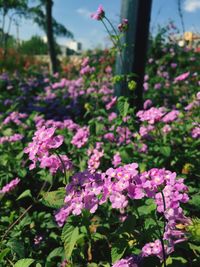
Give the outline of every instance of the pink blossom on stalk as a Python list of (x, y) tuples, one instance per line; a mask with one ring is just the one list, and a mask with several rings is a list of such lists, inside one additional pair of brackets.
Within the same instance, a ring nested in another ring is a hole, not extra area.
[(1, 194), (4, 194), (9, 192), (13, 190), (17, 186), (20, 181), (20, 180), (18, 177), (14, 179), (3, 187), (0, 191)]
[(182, 81), (188, 78), (190, 74), (190, 72), (185, 72), (187, 73), (184, 73), (176, 77), (174, 81), (177, 82), (178, 81)]
[(126, 32), (128, 29), (128, 19), (122, 19), (122, 21), (118, 26), (119, 31), (122, 32)]
[(105, 16), (105, 12), (102, 5), (99, 5), (99, 6), (96, 12), (92, 14), (91, 13), (91, 18), (97, 20), (102, 20)]

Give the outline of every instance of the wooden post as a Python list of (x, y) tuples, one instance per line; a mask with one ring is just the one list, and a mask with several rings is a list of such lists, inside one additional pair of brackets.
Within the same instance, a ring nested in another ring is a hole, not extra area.
[(137, 110), (142, 108), (143, 102), (143, 83), (148, 43), (148, 39), (150, 19), (151, 12), (152, 0), (121, 0), (121, 19), (127, 18), (129, 22), (129, 28), (123, 39), (123, 43), (127, 45), (126, 46), (122, 54), (123, 64), (121, 62), (119, 57), (117, 58), (116, 69), (116, 74), (128, 74), (133, 73), (137, 76), (133, 79), (137, 82), (137, 86), (135, 90), (135, 96), (131, 98), (132, 91), (128, 90), (127, 83), (119, 85), (121, 86), (116, 86), (116, 95), (122, 95), (129, 96), (131, 102), (135, 105)]

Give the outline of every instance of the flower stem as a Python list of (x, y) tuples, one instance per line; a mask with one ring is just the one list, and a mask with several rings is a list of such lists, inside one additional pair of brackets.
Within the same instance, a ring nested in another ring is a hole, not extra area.
[(61, 157), (58, 153), (58, 152), (55, 151), (55, 153), (59, 159), (61, 163), (64, 173), (65, 182), (67, 185), (69, 181), (68, 180), (66, 170), (65, 165)]

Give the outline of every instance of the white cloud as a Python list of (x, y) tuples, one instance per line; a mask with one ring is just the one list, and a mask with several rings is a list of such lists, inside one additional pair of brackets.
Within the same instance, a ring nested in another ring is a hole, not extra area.
[(200, 9), (200, 0), (185, 0), (184, 5), (184, 10), (188, 12), (194, 12), (198, 9)]
[(85, 8), (79, 8), (75, 11), (83, 17), (86, 18), (90, 18), (92, 12)]

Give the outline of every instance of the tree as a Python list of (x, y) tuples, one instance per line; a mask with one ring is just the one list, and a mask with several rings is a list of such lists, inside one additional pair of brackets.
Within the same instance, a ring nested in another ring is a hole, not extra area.
[(57, 22), (52, 16), (52, 14), (53, 0), (39, 0), (39, 4), (38, 5), (34, 7), (29, 9), (29, 11), (32, 16), (33, 20), (37, 23), (39, 27), (43, 29), (46, 34), (48, 43), (48, 47), (51, 64), (51, 72), (53, 73), (57, 72), (58, 68), (58, 62), (56, 57), (56, 53), (54, 36), (65, 36), (69, 38), (73, 38), (73, 34), (68, 30), (67, 30), (65, 26)]
[(26, 41), (23, 41), (19, 48), (19, 52), (26, 55), (44, 55), (48, 54), (48, 47), (46, 43), (40, 38), (42, 37), (35, 35), (37, 36), (32, 36), (30, 40)]
[[(15, 17), (19, 17), (19, 18), (26, 15), (27, 14), (28, 4), (28, 0), (0, 0), (0, 9), (2, 17), (2, 24), (0, 28), (1, 28), (0, 43), (1, 47), (4, 49), (4, 60), (6, 57), (7, 47), (9, 36), (10, 31), (13, 20), (17, 18)], [(8, 20), (8, 26), (6, 31), (5, 27), (6, 17)]]

